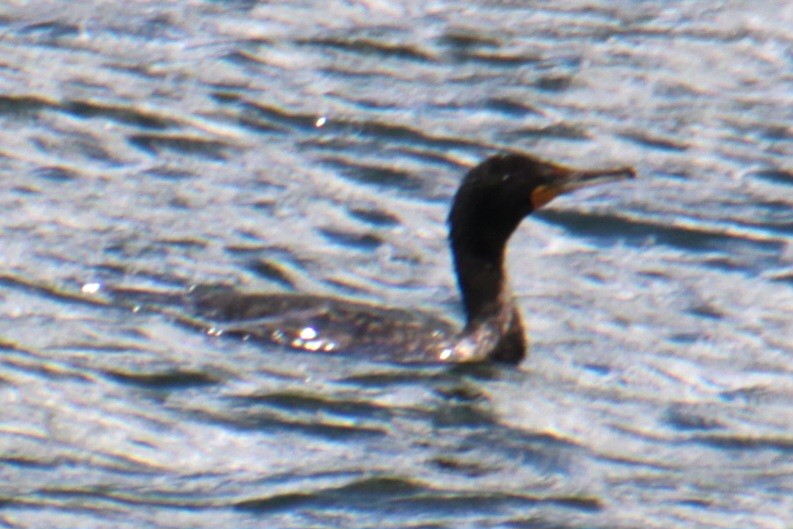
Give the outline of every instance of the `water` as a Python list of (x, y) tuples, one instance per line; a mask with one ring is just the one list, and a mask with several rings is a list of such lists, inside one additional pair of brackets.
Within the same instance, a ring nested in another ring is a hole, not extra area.
[[(788, 1), (570, 2), (294, 3), (274, 4), (251, 1), (139, 2), (14, 2), (0, 7), (0, 227), (0, 527), (355, 527), (784, 528), (793, 526), (793, 304), (793, 194), (793, 79), (791, 63), (793, 8)], [(461, 316), (444, 238), (447, 203), (466, 167), (505, 147), (580, 166), (634, 165), (638, 181), (584, 191), (558, 201), (523, 225), (509, 247), (512, 279), (531, 330), (532, 352), (520, 367), (423, 368), (291, 352), (203, 335), (159, 315), (112, 306), (103, 294), (110, 286), (165, 293), (218, 282), (249, 291), (313, 292)]]

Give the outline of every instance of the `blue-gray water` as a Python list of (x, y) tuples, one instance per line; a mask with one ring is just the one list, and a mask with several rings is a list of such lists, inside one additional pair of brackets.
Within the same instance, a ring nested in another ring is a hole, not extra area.
[[(793, 528), (793, 5), (787, 0), (733, 1), (386, 2), (118, 1), (5, 2), (0, 11), (0, 528), (346, 527), (351, 528)], [(445, 210), (461, 174), (480, 159), (507, 147), (578, 166), (634, 165), (638, 181), (578, 192), (524, 222), (509, 248), (512, 281), (532, 333), (532, 354), (517, 368), (461, 369), (415, 367), (285, 351), (201, 334), (163, 315), (103, 305), (109, 286), (170, 293), (194, 285), (224, 283), (248, 291), (306, 291), (461, 316), (445, 241)]]

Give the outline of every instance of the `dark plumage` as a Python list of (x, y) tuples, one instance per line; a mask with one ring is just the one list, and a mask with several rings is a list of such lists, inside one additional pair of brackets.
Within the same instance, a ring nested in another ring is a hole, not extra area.
[(553, 164), (525, 155), (507, 154), (491, 157), (468, 172), (455, 195), (449, 216), (450, 244), (467, 323), (461, 332), (455, 332), (452, 325), (445, 320), (400, 309), (378, 307), (365, 303), (295, 294), (244, 294), (233, 292), (194, 293), (192, 297), (197, 319), (190, 318), (190, 323), (212, 328), (215, 333), (231, 334), (316, 352), (360, 352), (370, 356), (408, 361), (431, 361), (464, 362), (490, 360), (517, 363), (526, 355), (527, 343), (520, 313), (509, 288), (505, 265), (505, 252), (508, 239), (524, 218), (559, 194), (596, 183), (634, 177), (633, 169), (626, 168), (602, 171), (580, 171)]

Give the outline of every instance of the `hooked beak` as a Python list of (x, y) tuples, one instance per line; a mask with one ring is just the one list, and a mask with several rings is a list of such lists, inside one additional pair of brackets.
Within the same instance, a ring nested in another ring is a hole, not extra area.
[(550, 183), (537, 186), (531, 193), (530, 201), (533, 209), (537, 210), (558, 196), (581, 188), (609, 182), (635, 178), (635, 171), (629, 167), (605, 170), (579, 170), (553, 165), (550, 176)]

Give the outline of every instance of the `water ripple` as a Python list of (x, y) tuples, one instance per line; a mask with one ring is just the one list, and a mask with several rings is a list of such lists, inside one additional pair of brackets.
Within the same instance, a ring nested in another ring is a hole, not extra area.
[[(0, 98), (0, 208), (3, 212), (0, 266), (0, 525), (12, 527), (635, 527), (787, 527), (793, 507), (789, 472), (793, 266), (789, 188), (793, 181), (789, 77), (792, 13), (787, 2), (739, 3), (565, 2), (540, 6), (515, 3), (266, 3), (241, 0), (158, 3), (53, 2), (10, 2), (0, 8), (3, 94)], [(405, 366), (370, 358), (307, 354), (213, 335), (187, 321), (186, 298), (196, 287), (324, 294), (462, 319), (445, 240), (447, 205), (461, 175), (482, 157), (500, 150), (526, 150), (581, 167), (635, 165), (640, 177), (630, 184), (592, 189), (559, 200), (522, 225), (509, 250), (511, 278), (533, 338), (531, 356), (517, 369), (495, 366)]]

